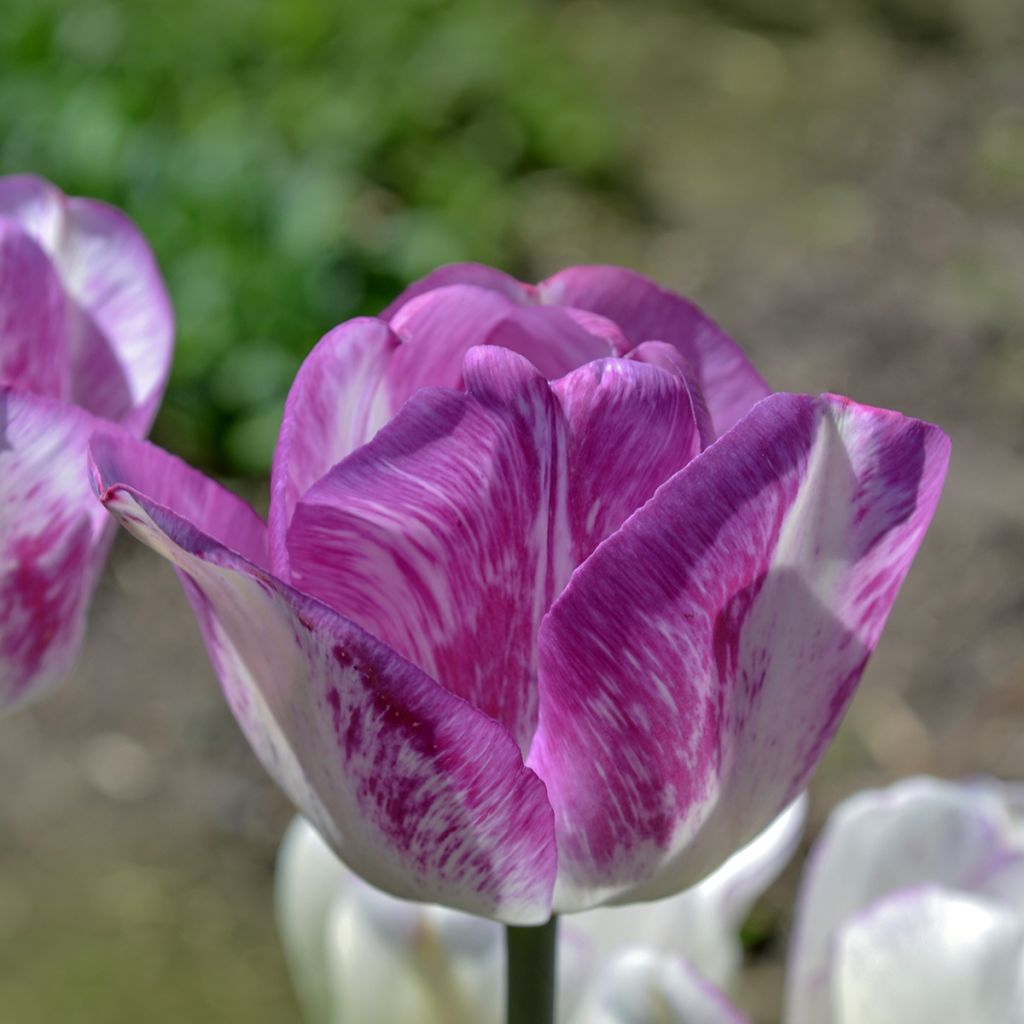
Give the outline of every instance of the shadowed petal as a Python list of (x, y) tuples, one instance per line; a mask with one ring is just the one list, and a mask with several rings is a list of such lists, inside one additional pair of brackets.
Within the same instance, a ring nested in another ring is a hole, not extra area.
[(737, 344), (693, 304), (633, 271), (611, 266), (580, 266), (567, 268), (537, 285), (537, 296), (542, 303), (577, 307), (599, 313), (618, 324), (634, 346), (646, 341), (662, 341), (674, 345), (692, 366), (710, 411), (716, 434), (720, 436), (751, 409), (754, 404), (769, 393), (769, 389)]
[(588, 318), (573, 315), (574, 311), (557, 308), (526, 307), (513, 309), (487, 333), (485, 340), (487, 344), (503, 346), (524, 356), (548, 379), (558, 378), (590, 361), (615, 355), (607, 322), (598, 317)]
[(902, 891), (881, 901), (847, 923), (837, 938), (832, 969), (831, 1013), (816, 1019), (816, 1024), (905, 1024), (922, 1021), (931, 1024), (1020, 1024), (1024, 1019), (1024, 923), (1017, 915), (985, 901), (933, 888)]
[(682, 957), (704, 978), (720, 988), (728, 988), (735, 979), (741, 960), (740, 928), (754, 903), (777, 877), (793, 855), (802, 834), (806, 810), (806, 797), (797, 800), (761, 833), (726, 860), (724, 864), (698, 884), (675, 895), (650, 902), (600, 908), (563, 918), (564, 924), (578, 930), (592, 942), (597, 960), (626, 945), (646, 946), (660, 952)]
[(525, 749), (534, 730), (536, 710), (536, 635), (538, 623), (579, 562), (697, 451), (697, 435), (684, 382), (654, 367), (611, 359), (588, 364), (550, 387), (526, 360), (500, 347), (473, 348), (465, 364), (466, 392), (422, 390), (372, 442), (336, 467), (299, 502), (287, 540), (295, 584), (322, 599), (409, 658), (451, 690), (506, 726)]
[(860, 793), (842, 803), (832, 814), (814, 849), (801, 886), (787, 978), (787, 1019), (794, 1024), (817, 1024), (826, 1019), (829, 1000), (828, 955), (841, 924), (872, 903), (899, 890), (930, 884), (963, 891), (991, 891), (997, 896), (1012, 875), (1024, 879), (1024, 846), (1015, 835), (1015, 826), (998, 784), (969, 786), (936, 779), (914, 777), (884, 790)]
[[(516, 923), (537, 923), (548, 918), (555, 859), (550, 812), (541, 782), (528, 770), (508, 733), (356, 626), (323, 605), (296, 592), (214, 538), (218, 534), (260, 554), (258, 521), (244, 505), (158, 449), (136, 442), (112, 444), (102, 440), (93, 447), (94, 470), (100, 499), (130, 532), (173, 562), (183, 577), (228, 702), (262, 764), (353, 869), (379, 887), (403, 897), (436, 902)], [(135, 469), (144, 480), (162, 480), (181, 515), (135, 487)]]
[(48, 258), (37, 242), (15, 222), (0, 218), (0, 376), (0, 383), (35, 393), (65, 399), (70, 388), (69, 363), (65, 327), (66, 309), (62, 285)]
[(767, 824), (803, 787), (838, 724), (934, 510), (948, 459), (948, 439), (935, 427), (836, 398), (778, 395), (765, 400), (737, 426), (678, 473), (578, 570), (540, 628), (540, 719), (529, 762), (546, 782), (560, 835), (556, 909), (580, 909), (610, 900), (653, 899), (693, 884)]
[(381, 384), (400, 341), (383, 322), (369, 317), (344, 322), (324, 336), (305, 359), (289, 391), (272, 467), (269, 521), (271, 550), (275, 572), (287, 579), (288, 561), (285, 537), (295, 506), (301, 496), (335, 464), (368, 441), (396, 410)]
[(0, 388), (0, 593), (0, 710), (8, 710), (37, 696), (61, 680), (70, 669), (81, 641), (86, 611), (112, 532), (90, 489), (86, 458), (89, 436), (104, 425), (81, 410), (58, 401), (7, 388)]
[(137, 434), (145, 433), (151, 423), (168, 377), (173, 339), (173, 314), (159, 271), (147, 242), (130, 220), (112, 206), (93, 200), (66, 197), (51, 184), (28, 174), (0, 178), (0, 215), (15, 220), (34, 236), (55, 264), (72, 303), (68, 313), (67, 328), (71, 367), (71, 400), (97, 415), (118, 422)]
[(572, 1024), (750, 1024), (744, 1016), (728, 1002), (724, 995), (703, 979), (685, 961), (647, 949), (637, 948), (622, 953), (606, 965), (580, 1011), (572, 1017)]
[(388, 375), (388, 392), (393, 408), (397, 409), (421, 387), (461, 387), (464, 356), (470, 347), (483, 344), (494, 327), (517, 309), (516, 303), (500, 293), (473, 285), (453, 284), (430, 291), (407, 302), (390, 317), (390, 326), (404, 343), (396, 354)]

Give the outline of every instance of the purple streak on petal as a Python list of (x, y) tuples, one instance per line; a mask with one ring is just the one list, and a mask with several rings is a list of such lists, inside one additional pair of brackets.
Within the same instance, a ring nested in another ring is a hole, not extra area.
[(86, 463), (88, 436), (102, 424), (81, 410), (55, 400), (0, 387), (0, 588), (0, 709), (5, 710), (35, 697), (62, 680), (72, 667), (81, 639), (87, 607), (112, 534), (91, 492)]
[(272, 468), (269, 522), (271, 548), (275, 572), (287, 579), (288, 559), (285, 538), (297, 501), (327, 470), (368, 441), (396, 410), (382, 384), (400, 341), (383, 321), (364, 317), (343, 323), (324, 336), (307, 357), (296, 376), (287, 399)]
[[(540, 636), (540, 719), (529, 761), (545, 781), (556, 813), (560, 855), (558, 909), (577, 909), (610, 898), (656, 898), (699, 879), (763, 826), (800, 791), (836, 728), (936, 504), (948, 457), (948, 441), (940, 431), (890, 413), (827, 397), (778, 395), (765, 400), (748, 417), (675, 476), (580, 568), (542, 625)], [(883, 449), (903, 451), (904, 476), (879, 469)], [(922, 458), (913, 458), (911, 438), (925, 450)]]
[[(542, 783), (523, 765), (518, 749), (506, 731), (352, 623), (236, 555), (175, 512), (109, 473), (138, 467), (144, 476), (156, 480), (159, 460), (165, 459), (164, 476), (180, 474), (180, 464), (151, 448), (135, 444), (94, 450), (94, 466), (100, 499), (131, 532), (173, 562), (183, 577), (229, 703), (263, 765), (355, 871), (376, 885), (399, 896), (441, 903), (514, 923), (539, 923), (548, 917), (556, 861), (551, 818)], [(223, 508), (223, 495), (192, 494), (195, 508)]]
[(582, 266), (567, 268), (537, 285), (537, 293), (541, 303), (577, 307), (594, 311), (618, 323), (634, 347), (645, 341), (664, 340), (679, 349), (693, 367), (711, 413), (716, 435), (721, 435), (750, 410), (754, 404), (769, 393), (769, 389), (738, 346), (712, 321), (693, 304), (635, 272), (613, 266)]
[(628, 517), (645, 503), (662, 483), (689, 462), (699, 452), (699, 438), (685, 381), (658, 368), (622, 359), (592, 361), (552, 385), (569, 425), (567, 458), (569, 474), (568, 503), (571, 561), (569, 572), (586, 559), (600, 542), (617, 530)]
[(417, 297), (431, 291), (453, 285), (469, 285), (498, 293), (519, 304), (532, 302), (533, 287), (520, 282), (506, 273), (482, 264), (466, 262), (446, 265), (438, 268), (405, 289), (380, 315), (383, 320), (391, 321), (402, 307)]
[(116, 209), (99, 201), (66, 197), (46, 181), (31, 176), (21, 175), (0, 179), (0, 215), (17, 221), (38, 240), (57, 268), (71, 304), (66, 324), (71, 364), (71, 400), (103, 418), (118, 422), (138, 435), (148, 430), (166, 383), (173, 342), (173, 312), (151, 249), (132, 222)]
[(540, 618), (554, 597), (554, 583), (548, 578), (547, 549), (557, 408), (546, 382), (525, 359), (498, 347), (475, 348), (466, 364), (468, 393), (434, 389), (420, 391), (372, 441), (329, 472), (298, 504), (287, 539), (294, 583), (355, 621), (504, 726), (524, 745), (532, 733), (535, 717), (535, 635)]
[(3, 347), (0, 351), (0, 383), (38, 394), (65, 399), (69, 390), (69, 362), (65, 326), (67, 311), (62, 284), (46, 254), (35, 240), (14, 221), (0, 217), (0, 337)]

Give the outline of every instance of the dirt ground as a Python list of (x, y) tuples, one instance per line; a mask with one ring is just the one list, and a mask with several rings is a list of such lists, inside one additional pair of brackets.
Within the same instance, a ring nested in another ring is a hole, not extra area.
[[(686, 17), (670, 8), (579, 1), (553, 7), (553, 30), (564, 32), (623, 124), (625, 152), (636, 176), (633, 199), (601, 202), (574, 192), (554, 173), (523, 180), (520, 242), (539, 276), (571, 261), (629, 264), (692, 296), (740, 341), (779, 390), (838, 392), (939, 422), (953, 437), (953, 462), (941, 507), (846, 721), (813, 786), (812, 834), (834, 801), (850, 791), (910, 773), (1024, 775), (1024, 71), (1012, 55), (914, 51), (861, 28), (781, 39)], [(291, 812), (257, 766), (224, 707), (188, 608), (167, 565), (122, 536), (93, 606), (91, 633), (76, 676), (61, 693), (0, 726), (0, 1022), (54, 1022), (286, 1021), (296, 1019), (271, 923), (270, 886), (274, 847)], [(758, 912), (777, 933), (753, 963), (752, 982), (742, 997), (760, 1021), (777, 1020), (780, 959), (796, 873), (794, 869)]]

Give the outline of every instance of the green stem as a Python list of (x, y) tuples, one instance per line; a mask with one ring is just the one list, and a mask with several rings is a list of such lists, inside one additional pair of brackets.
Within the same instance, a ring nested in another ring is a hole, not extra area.
[(507, 972), (506, 1024), (554, 1024), (556, 975), (557, 919), (553, 916), (546, 924), (536, 927), (506, 927)]

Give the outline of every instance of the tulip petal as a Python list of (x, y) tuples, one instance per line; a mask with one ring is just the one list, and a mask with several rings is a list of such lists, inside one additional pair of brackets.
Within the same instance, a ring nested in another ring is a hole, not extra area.
[(344, 322), (324, 336), (305, 359), (289, 391), (272, 465), (269, 525), (273, 570), (287, 580), (289, 567), (285, 538), (295, 507), (302, 495), (336, 463), (368, 441), (396, 410), (381, 384), (400, 341), (384, 323), (370, 317)]
[(331, 976), (335, 966), (329, 959), (327, 944), (328, 923), (334, 902), (344, 898), (353, 878), (316, 831), (303, 817), (296, 816), (289, 825), (278, 852), (274, 882), (275, 915), (280, 939), (292, 982), (308, 1024), (329, 1024), (334, 1018)]
[(92, 493), (85, 459), (90, 435), (104, 425), (81, 410), (58, 401), (9, 388), (0, 388), (0, 502), (5, 512), (0, 518), (0, 709), (6, 711), (39, 695), (67, 676), (80, 644), (87, 608), (112, 532)]
[(833, 955), (832, 1014), (817, 1018), (815, 1024), (905, 1024), (918, 1021), (933, 1024), (1021, 1024), (1024, 1020), (1024, 923), (1017, 915), (985, 901), (933, 888), (905, 890), (878, 902), (846, 924), (837, 939)]
[(462, 386), (462, 362), (469, 348), (485, 344), (501, 346), (525, 356), (547, 379), (559, 377), (589, 361), (615, 354), (609, 335), (615, 329), (600, 317), (578, 317), (563, 309), (522, 306), (501, 292), (466, 284), (455, 284), (433, 289), (406, 302), (390, 319), (391, 328), (405, 341), (395, 356), (388, 374), (388, 393), (392, 407), (398, 409), (417, 389), (430, 386), (455, 388)]
[(589, 364), (550, 386), (525, 359), (500, 347), (473, 348), (465, 363), (466, 392), (421, 390), (374, 440), (326, 475), (299, 503), (287, 538), (294, 583), (352, 619), (507, 728), (526, 749), (536, 717), (536, 633), (540, 620), (579, 562), (696, 452), (698, 439), (684, 382), (654, 367), (612, 359)]
[(393, 408), (397, 409), (416, 391), (424, 387), (461, 387), (463, 358), (470, 347), (484, 344), (492, 329), (517, 309), (516, 304), (500, 293), (471, 285), (455, 284), (432, 290), (405, 303), (390, 319), (390, 326), (404, 343), (396, 354), (388, 375), (388, 393)]
[(487, 333), (485, 343), (510, 349), (526, 357), (548, 379), (558, 378), (591, 361), (615, 355), (605, 323), (598, 322), (600, 318), (588, 319), (571, 315), (572, 311), (556, 308), (527, 307), (513, 309)]
[(565, 269), (537, 285), (537, 296), (542, 303), (576, 307), (596, 312), (618, 324), (635, 347), (645, 341), (662, 341), (674, 345), (692, 366), (710, 411), (716, 434), (720, 437), (761, 399), (769, 394), (769, 389), (737, 344), (693, 304), (633, 271), (613, 266), (579, 266)]
[(652, 899), (699, 880), (768, 823), (804, 786), (838, 724), (934, 510), (948, 459), (948, 439), (936, 427), (837, 398), (777, 395), (764, 400), (744, 420), (672, 478), (579, 568), (540, 628), (539, 725), (528, 761), (547, 784), (559, 838), (558, 910), (581, 909), (611, 900)]
[(0, 357), (0, 382), (34, 393), (65, 399), (69, 391), (69, 367), (65, 326), (66, 312), (63, 287), (47, 256), (35, 240), (15, 222), (0, 218), (0, 337), (3, 341)]
[(628, 945), (644, 946), (685, 959), (701, 976), (720, 988), (728, 988), (734, 981), (742, 959), (739, 930), (754, 903), (781, 872), (794, 853), (802, 833), (806, 811), (806, 797), (799, 798), (772, 823), (700, 883), (673, 896), (651, 902), (600, 908), (562, 919), (565, 924), (588, 938), (598, 959), (610, 955), (616, 949)]
[(522, 745), (529, 741), (535, 718), (535, 639), (537, 624), (556, 593), (547, 571), (548, 518), (552, 486), (557, 407), (546, 381), (521, 357), (500, 348), (477, 348), (478, 361), (496, 368), (489, 381), (475, 378), (467, 365), (467, 392), (432, 389), (419, 392), (372, 441), (333, 469), (299, 501), (287, 538), (294, 583), (359, 624), (419, 666), (448, 689), (504, 725)]
[(53, 260), (73, 305), (68, 320), (71, 366), (71, 400), (96, 415), (120, 423), (138, 435), (146, 432), (152, 421), (168, 376), (173, 339), (173, 312), (155, 260), (145, 239), (127, 217), (104, 202), (66, 197), (51, 184), (30, 175), (0, 177), (0, 215), (19, 222), (34, 237)]
[[(102, 440), (93, 446), (94, 473), (101, 500), (130, 532), (173, 562), (183, 576), (229, 705), (263, 765), (351, 868), (380, 888), (406, 898), (433, 901), (514, 923), (539, 923), (548, 917), (555, 859), (550, 810), (541, 783), (523, 764), (519, 751), (507, 732), (330, 608), (293, 590), (244, 557), (246, 548), (259, 554), (259, 521), (245, 506), (175, 459), (144, 443)], [(163, 489), (153, 498), (135, 486), (136, 476)], [(236, 553), (225, 545), (239, 535)], [(170, 497), (179, 513), (161, 502)]]
[(659, 954), (649, 949), (636, 948), (622, 953), (602, 968), (601, 974), (580, 1011), (573, 1018), (574, 1024), (749, 1024), (746, 1018), (730, 1004), (724, 995), (703, 979), (684, 960)]
[(495, 292), (519, 304), (525, 304), (531, 301), (532, 287), (523, 284), (513, 277), (501, 271), (483, 264), (464, 262), (441, 266), (406, 288), (381, 314), (382, 319), (391, 321), (399, 311), (413, 299), (433, 290), (453, 285), (467, 285)]
[(684, 381), (652, 365), (620, 359), (607, 359), (588, 363), (552, 385), (568, 425), (568, 509), (572, 562), (558, 577), (567, 581), (569, 573), (585, 560), (602, 540), (614, 533), (632, 513), (643, 505), (663, 482), (688, 463), (700, 451), (700, 437), (689, 392)]
[(787, 1019), (794, 1024), (817, 1024), (826, 1019), (829, 999), (828, 955), (842, 923), (876, 901), (900, 890), (930, 884), (966, 891), (1002, 887), (1011, 872), (1023, 878), (1022, 845), (1015, 836), (1013, 822), (998, 786), (969, 786), (928, 778), (911, 778), (882, 791), (861, 792), (834, 809), (812, 855), (801, 886), (787, 981)]

